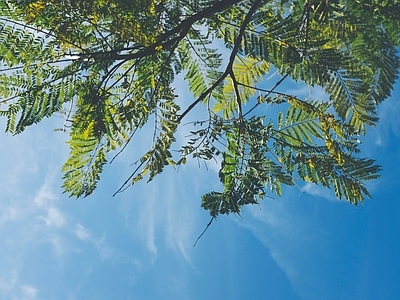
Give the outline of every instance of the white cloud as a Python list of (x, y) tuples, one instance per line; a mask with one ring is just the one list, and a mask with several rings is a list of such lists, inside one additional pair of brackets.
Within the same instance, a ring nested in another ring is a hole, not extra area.
[(2, 146), (0, 146), (0, 153), (1, 157), (6, 158), (1, 160), (0, 164), (0, 168), (7, 171), (0, 174), (1, 183), (8, 183), (4, 185), (4, 189), (14, 194), (15, 192), (12, 185), (20, 184), (26, 177), (35, 175), (38, 172), (37, 155), (33, 148), (31, 145), (33, 141), (28, 136), (25, 140), (18, 136), (17, 137), (13, 137), (6, 135), (2, 135)]
[(43, 220), (47, 226), (53, 226), (57, 228), (58, 228), (62, 227), (65, 223), (65, 218), (61, 212), (56, 208), (54, 207), (50, 207), (47, 212), (47, 217), (39, 216), (39, 219)]
[(58, 198), (55, 194), (53, 190), (53, 181), (56, 173), (53, 168), (47, 175), (44, 183), (39, 189), (35, 196), (33, 201), (36, 206), (40, 209), (44, 209), (48, 215), (44, 216), (39, 216), (38, 218), (43, 221), (47, 226), (51, 227), (60, 228), (65, 225), (66, 221), (66, 217), (64, 215), (56, 206)]
[[(122, 199), (119, 209), (127, 229), (133, 232), (135, 242), (139, 242), (146, 251), (147, 258), (153, 264), (156, 260), (159, 253), (168, 250), (172, 250), (178, 260), (183, 259), (184, 263), (193, 267), (192, 260), (190, 256), (192, 246), (199, 232), (201, 232), (204, 224), (199, 222), (202, 210), (200, 204), (201, 195), (204, 191), (208, 191), (213, 188), (214, 180), (210, 186), (210, 176), (216, 176), (214, 172), (207, 172), (204, 167), (200, 169), (196, 166), (183, 165), (177, 176), (175, 169), (167, 168), (150, 183), (141, 182), (134, 186), (136, 196), (132, 199), (129, 193), (121, 195)], [(140, 197), (142, 188), (145, 192), (146, 198)]]
[[(0, 272), (0, 299), (27, 299), (35, 299), (39, 296), (37, 287), (27, 284), (18, 282), (18, 274), (23, 274), (25, 279), (38, 272), (36, 261), (42, 260), (42, 255), (51, 255), (47, 259), (55, 263), (59, 263), (61, 259), (65, 258), (66, 246), (64, 230), (67, 219), (60, 207), (54, 192), (54, 180), (55, 168), (45, 166), (42, 175), (38, 177), (23, 176), (17, 181), (0, 182), (0, 187), (7, 186), (16, 193), (8, 193), (2, 200), (0, 204), (0, 237), (2, 241), (0, 245), (1, 253), (0, 265), (2, 266)], [(45, 178), (44, 182), (40, 178)]]
[(285, 90), (286, 94), (295, 96), (301, 99), (309, 99), (323, 101), (327, 101), (329, 97), (328, 96), (325, 92), (324, 89), (318, 86), (313, 87), (306, 84), (293, 83), (293, 84), (290, 88)]
[(165, 229), (167, 244), (177, 252), (181, 254), (188, 263), (193, 266), (188, 252), (188, 248), (191, 248), (193, 236), (193, 226), (195, 214), (190, 204), (191, 201), (184, 201), (189, 198), (188, 195), (183, 196), (183, 193), (178, 192), (173, 188), (178, 183), (170, 182), (168, 187), (172, 187), (166, 192), (166, 197), (168, 197), (168, 201), (166, 209), (166, 225)]
[(36, 288), (30, 285), (24, 285), (21, 287), (22, 295), (22, 299), (27, 300), (32, 300), (36, 299), (38, 291)]
[[(0, 162), (0, 169), (8, 171), (0, 173), (0, 179), (2, 190), (2, 195), (8, 194), (15, 195), (20, 195), (20, 191), (25, 191), (28, 185), (36, 178), (40, 178), (43, 174), (43, 169), (55, 162), (59, 163), (56, 168), (60, 168), (60, 157), (66, 157), (69, 148), (65, 146), (64, 142), (67, 136), (51, 132), (52, 128), (57, 127), (59, 122), (57, 119), (44, 119), (39, 126), (33, 126), (27, 129), (24, 133), (14, 136), (5, 133), (1, 134), (0, 155), (3, 158)], [(0, 118), (0, 127), (5, 129), (5, 118)], [(24, 186), (24, 188), (15, 188), (15, 185)]]
[(18, 283), (19, 279), (18, 273), (15, 269), (10, 272), (8, 276), (0, 278), (0, 295), (1, 299), (24, 300), (33, 300), (37, 299), (38, 291), (36, 287), (27, 284), (21, 285)]
[(17, 282), (18, 278), (17, 272), (16, 270), (12, 270), (10, 276), (7, 276), (5, 279), (4, 277), (0, 278), (0, 294), (4, 294), (3, 295), (7, 294), (11, 291), (12, 291)]
[(52, 188), (51, 183), (52, 180), (50, 178), (46, 178), (45, 183), (44, 183), (36, 194), (34, 198), (34, 203), (39, 207), (44, 207), (50, 205), (53, 201), (57, 199), (57, 198), (54, 193)]
[(113, 254), (113, 250), (105, 241), (105, 234), (101, 239), (93, 240), (92, 242), (95, 247), (99, 253), (100, 259), (102, 260), (106, 259), (111, 258)]
[(185, 165), (185, 170), (181, 170), (178, 177), (173, 169), (166, 170), (151, 183), (152, 187), (152, 191), (147, 198), (137, 204), (140, 206), (135, 209), (139, 212), (138, 220), (136, 224), (136, 232), (139, 238), (145, 242), (147, 249), (154, 259), (158, 253), (161, 241), (165, 240), (166, 245), (176, 253), (180, 257), (184, 259), (189, 265), (193, 266), (190, 257), (189, 249), (191, 249), (195, 238), (194, 230), (197, 219), (199, 208), (199, 201), (193, 201), (199, 199), (198, 188), (208, 177), (202, 177), (206, 170), (198, 170), (198, 168)]
[(282, 199), (276, 200), (269, 199), (260, 203), (261, 209), (256, 206), (247, 207), (244, 212), (245, 219), (235, 218), (235, 221), (241, 226), (251, 231), (254, 236), (265, 246), (276, 263), (284, 272), (291, 283), (295, 291), (301, 295), (305, 292), (302, 285), (308, 276), (317, 266), (310, 262), (306, 267), (305, 261), (313, 261), (313, 254), (325, 243), (326, 239), (327, 233), (295, 211), (295, 207), (291, 201)]
[(0, 220), (0, 225), (6, 222), (13, 221), (14, 221), (20, 218), (21, 214), (21, 213), (20, 209), (15, 206), (8, 206), (6, 207), (2, 207), (1, 211)]
[(333, 202), (339, 202), (337, 198), (335, 196), (332, 190), (330, 190), (325, 187), (320, 186), (313, 183), (307, 182), (302, 188), (302, 190), (306, 193), (326, 199)]
[[(267, 226), (272, 224), (265, 220), (258, 218), (250, 221), (247, 217), (245, 221), (239, 224), (243, 227), (251, 231), (256, 238), (268, 249), (271, 256), (288, 277), (289, 281), (293, 283), (296, 279), (298, 274), (295, 263), (295, 256), (287, 252), (294, 252), (293, 250), (289, 250), (288, 247), (294, 248), (293, 244), (295, 244), (294, 240), (296, 240), (295, 234), (288, 236), (285, 228), (287, 224), (280, 226)], [(282, 235), (278, 239), (277, 235)]]
[(61, 237), (57, 235), (50, 237), (50, 242), (53, 247), (54, 252), (55, 254), (58, 258), (62, 257), (65, 252), (66, 248), (63, 241)]
[(276, 251), (276, 249), (270, 249), (270, 254), (271, 256), (282, 270), (284, 270), (289, 279), (293, 282), (293, 281), (297, 279), (299, 272), (296, 267), (295, 264), (294, 259), (290, 259), (288, 256), (288, 253), (280, 252), (281, 251)]
[(377, 145), (379, 147), (383, 146), (383, 143), (382, 138), (378, 133), (377, 136), (375, 140), (375, 145)]
[[(400, 81), (398, 80), (394, 88), (395, 91), (391, 97), (379, 105), (378, 110), (379, 122), (375, 128), (367, 128), (367, 136), (363, 140), (371, 138), (377, 147), (385, 147), (390, 144), (393, 139), (400, 137), (400, 130), (399, 121), (400, 108), (395, 101), (398, 96), (400, 88)], [(376, 147), (368, 147), (367, 150), (374, 152), (376, 151)]]
[(78, 238), (79, 239), (85, 241), (89, 239), (90, 238), (90, 234), (86, 228), (80, 224), (78, 223), (76, 226), (75, 234)]
[(85, 242), (88, 242), (93, 245), (93, 246), (98, 252), (101, 260), (110, 258), (113, 254), (113, 250), (105, 241), (105, 235), (104, 235), (99, 239), (93, 237), (89, 230), (79, 223), (76, 224), (75, 234), (77, 238)]
[[(12, 188), (20, 192), (22, 194), (17, 194), (7, 195), (0, 204), (0, 228), (4, 226), (7, 223), (13, 222), (16, 224), (21, 224), (25, 222), (31, 224), (33, 220), (39, 220), (46, 225), (46, 227), (60, 228), (66, 224), (66, 218), (63, 212), (59, 209), (56, 201), (58, 198), (53, 191), (54, 167), (48, 174), (44, 182), (33, 196), (25, 190), (25, 181), (21, 183), (11, 183)], [(43, 228), (34, 225), (34, 230), (43, 230)], [(0, 188), (2, 188), (3, 184), (0, 180)], [(31, 231), (30, 237), (33, 233)]]
[(153, 196), (146, 199), (144, 204), (140, 207), (140, 216), (137, 222), (137, 231), (140, 238), (145, 241), (146, 246), (149, 252), (153, 254), (154, 256), (157, 255), (157, 248), (155, 242), (155, 233), (156, 221), (158, 217), (157, 211), (155, 209), (155, 201), (159, 202), (157, 206), (160, 207), (160, 202), (163, 200), (157, 200), (158, 196), (156, 190), (153, 190)]

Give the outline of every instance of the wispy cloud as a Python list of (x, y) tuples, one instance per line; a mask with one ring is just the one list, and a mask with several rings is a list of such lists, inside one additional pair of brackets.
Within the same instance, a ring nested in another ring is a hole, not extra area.
[[(303, 296), (306, 294), (302, 285), (306, 279), (315, 267), (312, 258), (313, 254), (316, 253), (316, 241), (323, 244), (326, 237), (326, 233), (308, 220), (304, 219), (301, 215), (293, 211), (292, 203), (288, 200), (280, 199), (278, 200), (269, 200), (263, 201), (260, 205), (260, 209), (256, 206), (248, 207), (245, 211), (245, 219), (235, 218), (236, 222), (241, 226), (251, 231), (256, 238), (268, 249), (271, 256), (287, 276), (293, 287), (296, 292)], [(311, 261), (307, 267), (305, 261)]]
[[(39, 221), (38, 225), (43, 224), (49, 227), (61, 228), (66, 222), (66, 216), (62, 213), (58, 207), (58, 197), (56, 197), (53, 191), (54, 182), (53, 184), (54, 177), (49, 174), (43, 184), (33, 196), (30, 196), (26, 191), (20, 195), (10, 195), (2, 200), (0, 204), (0, 228), (7, 223), (15, 222), (20, 223), (22, 222), (27, 223), (31, 223), (35, 220)], [(11, 184), (16, 190), (20, 189), (20, 184)], [(1, 189), (2, 184), (0, 184)]]
[[(0, 205), (0, 238), (2, 242), (0, 247), (1, 257), (0, 262), (1, 266), (0, 273), (0, 299), (21, 299), (32, 300), (39, 297), (39, 288), (19, 278), (18, 273), (24, 272), (23, 278), (27, 279), (26, 274), (33, 274), (37, 271), (34, 261), (42, 259), (42, 253), (54, 253), (55, 263), (62, 261), (66, 250), (65, 237), (65, 226), (68, 222), (68, 218), (62, 210), (60, 206), (59, 200), (54, 191), (54, 179), (56, 173), (53, 168), (47, 168), (41, 175), (45, 180), (35, 177), (35, 184), (31, 184), (32, 178), (22, 176), (17, 180), (5, 181), (0, 182), (0, 188), (6, 187), (9, 191), (6, 195), (2, 195)], [(42, 249), (40, 253), (35, 250)], [(25, 260), (29, 257), (29, 263)]]
[(325, 101), (328, 99), (328, 95), (325, 92), (321, 87), (312, 87), (305, 84), (301, 84), (299, 85), (295, 85), (293, 86), (297, 88), (293, 88), (286, 90), (285, 89), (285, 93), (298, 97), (302, 99), (310, 99), (314, 100)]
[(25, 300), (32, 300), (36, 299), (38, 291), (36, 288), (30, 285), (25, 285), (21, 286), (22, 295), (22, 299)]
[[(132, 230), (134, 239), (144, 247), (149, 258), (152, 263), (156, 261), (160, 251), (172, 250), (176, 255), (177, 260), (182, 259), (192, 266), (192, 261), (190, 255), (190, 251), (197, 235), (202, 229), (199, 219), (201, 192), (208, 186), (204, 183), (209, 181), (208, 177), (203, 175), (216, 175), (211, 172), (205, 174), (205, 169), (198, 170), (197, 166), (190, 166), (186, 165), (180, 170), (177, 176), (174, 169), (167, 169), (150, 183), (140, 183), (134, 187), (136, 195), (134, 199), (127, 198), (121, 202), (120, 212), (125, 220), (126, 227)], [(146, 198), (140, 198), (142, 188), (146, 190)]]
[(0, 277), (0, 295), (1, 299), (20, 300), (33, 300), (37, 299), (38, 289), (32, 285), (26, 284), (19, 284), (19, 280), (18, 271), (14, 269), (9, 274), (7, 277)]
[(45, 215), (41, 214), (36, 218), (42, 221), (46, 226), (50, 227), (59, 228), (63, 227), (66, 223), (66, 217), (57, 206), (57, 201), (59, 198), (54, 191), (54, 182), (55, 174), (59, 174), (53, 169), (46, 176), (44, 184), (40, 187), (33, 200), (33, 202), (36, 206), (38, 212), (45, 211)]
[[(16, 223), (20, 224), (25, 223), (32, 225), (32, 229), (37, 231), (29, 234), (40, 234), (37, 230), (49, 230), (51, 227), (57, 229), (62, 227), (67, 223), (67, 218), (63, 212), (59, 208), (58, 198), (53, 191), (54, 185), (54, 173), (52, 170), (46, 177), (45, 181), (35, 193), (23, 191), (21, 195), (8, 195), (0, 204), (0, 228), (5, 225), (11, 223)], [(21, 184), (12, 184), (14, 189), (22, 189)], [(43, 224), (48, 228), (40, 228)], [(0, 183), (0, 188), (3, 186)]]
[[(380, 147), (384, 147), (390, 144), (394, 137), (400, 137), (400, 130), (399, 121), (400, 107), (393, 101), (397, 101), (395, 93), (394, 95), (379, 105), (378, 110), (379, 122), (375, 128), (367, 128), (367, 136), (362, 140), (371, 140), (376, 146)], [(367, 147), (367, 150), (373, 153), (377, 151), (376, 147)], [(400, 81), (398, 81), (395, 87), (395, 90), (400, 90)]]
[(0, 214), (0, 226), (1, 228), (1, 224), (17, 220), (20, 216), (21, 215), (20, 210), (18, 207), (14, 206), (5, 206), (7, 207), (2, 207), (2, 210)]
[(94, 242), (94, 245), (97, 250), (98, 250), (101, 261), (102, 260), (111, 258), (113, 255), (113, 250), (106, 242), (106, 235), (104, 234), (100, 239), (96, 239)]
[(27, 137), (28, 141), (25, 141), (19, 137), (13, 137), (12, 140), (10, 136), (2, 136), (2, 142), (0, 146), (0, 152), (3, 158), (8, 158), (0, 160), (0, 168), (8, 171), (0, 173), (0, 178), (3, 183), (8, 183), (4, 187), (4, 191), (14, 192), (12, 186), (19, 183), (29, 176), (32, 176), (38, 173), (38, 159), (36, 151), (31, 147), (27, 147), (27, 145), (32, 146), (32, 144), (29, 137)]
[(158, 199), (158, 194), (156, 189), (153, 189), (152, 193), (150, 193), (149, 197), (139, 204), (138, 207), (140, 213), (136, 225), (136, 232), (138, 237), (143, 240), (145, 244), (147, 249), (153, 256), (157, 256), (157, 248), (155, 240), (156, 228), (157, 224), (157, 220), (162, 217), (162, 213), (160, 216), (159, 213), (161, 211), (157, 211), (156, 207), (160, 209), (160, 204), (162, 201), (162, 199)]
[[(178, 190), (174, 187), (178, 184), (171, 180), (168, 184), (168, 189), (166, 192), (166, 196), (168, 200), (166, 210), (166, 225), (165, 230), (166, 236), (166, 240), (169, 246), (182, 256), (189, 264), (193, 266), (191, 260), (188, 250), (193, 242), (193, 231), (195, 220), (195, 213), (190, 194), (186, 192), (184, 188)], [(178, 186), (183, 187), (185, 183), (181, 182)]]
[(57, 228), (58, 228), (62, 227), (65, 223), (65, 218), (63, 214), (56, 208), (54, 207), (50, 207), (47, 212), (47, 217), (39, 216), (39, 219), (43, 220), (47, 226), (54, 226)]
[(61, 259), (66, 252), (67, 251), (67, 247), (64, 240), (63, 239), (60, 235), (56, 235), (56, 234), (49, 237), (49, 243), (52, 245), (54, 253), (55, 254), (57, 258)]
[(105, 238), (105, 234), (100, 238), (93, 237), (89, 230), (79, 223), (76, 224), (75, 233), (76, 237), (80, 240), (92, 244), (94, 247), (98, 252), (101, 260), (107, 259), (113, 256), (113, 251), (111, 247), (106, 243)]
[(47, 207), (52, 204), (53, 201), (57, 199), (57, 197), (54, 193), (52, 187), (53, 176), (47, 176), (44, 183), (39, 189), (34, 198), (33, 201), (38, 207)]
[(80, 223), (76, 224), (75, 234), (77, 238), (83, 241), (85, 241), (89, 240), (90, 236), (90, 234), (86, 228), (80, 224), (78, 224)]
[(326, 199), (333, 202), (339, 202), (337, 198), (335, 196), (333, 191), (319, 185), (317, 185), (313, 183), (307, 182), (302, 188), (303, 191), (308, 194), (322, 198)]
[(8, 276), (4, 276), (4, 274), (0, 279), (0, 294), (5, 295), (9, 294), (14, 288), (15, 284), (16, 285), (18, 277), (17, 274), (17, 270), (12, 270)]

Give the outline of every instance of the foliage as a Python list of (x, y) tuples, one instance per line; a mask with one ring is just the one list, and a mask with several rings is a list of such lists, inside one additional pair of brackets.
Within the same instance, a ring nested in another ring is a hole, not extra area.
[[(155, 124), (151, 147), (136, 163), (136, 169), (116, 193), (146, 177), (149, 182), (167, 166), (180, 166), (190, 158), (221, 161), (219, 176), (223, 189), (205, 194), (202, 198), (202, 205), (215, 219), (219, 214), (240, 213), (243, 205), (256, 204), (271, 193), (282, 194), (282, 185), (297, 185), (296, 181), (301, 180), (332, 188), (336, 196), (355, 204), (370, 196), (364, 182), (378, 177), (379, 168), (373, 160), (360, 157), (359, 140), (369, 127), (378, 123), (377, 106), (390, 95), (399, 67), (396, 49), (400, 41), (400, 1), (296, 0), (165, 0), (112, 0), (70, 1), (0, 0), (0, 37), (0, 115), (7, 119), (6, 131), (17, 135), (27, 127), (57, 113), (65, 115), (65, 123), (61, 130), (70, 133), (70, 155), (63, 167), (65, 192), (74, 197), (86, 197), (94, 191), (104, 166), (115, 151), (113, 160), (146, 124)], [(330, 99), (302, 99), (278, 89), (286, 78), (309, 85), (322, 87)], [(207, 120), (194, 122), (191, 134), (186, 141), (178, 143), (175, 138), (184, 118), (201, 103), (209, 116)], [(178, 106), (173, 86), (175, 77), (180, 73), (184, 75), (195, 100), (182, 109)], [(265, 89), (266, 77), (271, 70), (276, 70), (281, 76), (272, 89)], [(280, 107), (276, 118), (266, 117), (267, 107)]]

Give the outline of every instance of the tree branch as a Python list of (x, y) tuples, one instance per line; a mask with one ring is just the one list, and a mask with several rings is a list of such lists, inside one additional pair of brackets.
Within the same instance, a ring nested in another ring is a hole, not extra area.
[(203, 231), (198, 237), (193, 245), (193, 247), (195, 247), (200, 238), (204, 235), (207, 230), (212, 223), (214, 219), (214, 217), (212, 217), (208, 224), (207, 224), (205, 229)]
[[(204, 92), (178, 117), (177, 122), (180, 122), (186, 115), (188, 113), (200, 102), (220, 84), (228, 75), (232, 73), (232, 69), (235, 58), (239, 50), (241, 42), (247, 26), (252, 16), (255, 12), (261, 3), (261, 0), (256, 0), (253, 4), (249, 10), (242, 24), (238, 35), (236, 39), (235, 44), (230, 56), (228, 64), (224, 72), (213, 85)], [(239, 0), (235, 2), (240, 2)]]
[(159, 48), (163, 49), (172, 46), (177, 43), (184, 38), (187, 34), (192, 25), (198, 21), (211, 16), (245, 0), (222, 0), (224, 1), (217, 2), (202, 11), (199, 12), (182, 21), (179, 25), (163, 34), (158, 38), (156, 42), (135, 53), (123, 54), (118, 54), (118, 51), (113, 52), (108, 56), (104, 56), (104, 52), (98, 53), (93, 53), (89, 54), (85, 53), (79, 54), (78, 55), (85, 57), (89, 56), (94, 59), (103, 61), (108, 60), (126, 60), (139, 59), (156, 53)]

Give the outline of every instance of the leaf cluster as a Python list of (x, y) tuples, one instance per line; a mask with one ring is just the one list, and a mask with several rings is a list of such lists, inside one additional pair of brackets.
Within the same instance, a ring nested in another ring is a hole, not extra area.
[[(63, 167), (65, 192), (74, 197), (85, 197), (94, 192), (105, 164), (111, 162), (130, 145), (138, 131), (152, 126), (153, 132), (149, 139), (151, 147), (134, 162), (135, 169), (116, 193), (145, 178), (150, 181), (167, 166), (181, 166), (189, 159), (221, 161), (219, 174), (222, 190), (208, 193), (202, 197), (202, 205), (215, 219), (219, 214), (240, 213), (243, 205), (254, 204), (274, 193), (281, 195), (283, 185), (298, 185), (299, 181), (312, 182), (332, 189), (337, 197), (356, 204), (370, 196), (365, 185), (367, 181), (378, 177), (379, 168), (372, 159), (360, 157), (359, 139), (378, 122), (377, 109), (380, 102), (389, 97), (398, 74), (399, 17), (400, 5), (399, 1), (293, 0), (200, 0), (161, 1), (157, 0), (67, 1), (8, 0), (0, 2), (0, 115), (6, 118), (6, 131), (17, 135), (29, 126), (55, 114), (60, 114), (65, 120), (60, 130), (69, 134), (70, 155)], [(282, 82), (288, 78), (310, 86), (322, 86), (329, 99), (301, 99), (284, 90)], [(186, 140), (175, 139), (184, 121), (195, 108), (204, 110), (209, 119), (189, 123), (193, 125)], [(193, 97), (189, 105), (175, 93), (176, 76), (182, 72)], [(271, 79), (279, 77), (272, 88), (266, 89)], [(281, 110), (274, 116), (270, 115), (271, 107)], [(273, 69), (281, 76), (269, 76)]]

